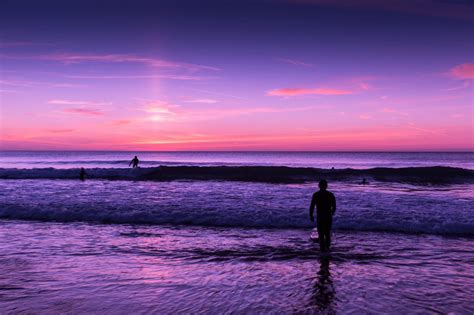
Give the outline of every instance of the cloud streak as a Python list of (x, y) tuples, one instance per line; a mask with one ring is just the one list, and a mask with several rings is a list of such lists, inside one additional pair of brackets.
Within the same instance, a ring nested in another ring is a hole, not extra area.
[(311, 68), (315, 66), (314, 65), (310, 63), (308, 63), (301, 61), (293, 59), (283, 58), (275, 58), (275, 60), (281, 62), (296, 66), (307, 67)]
[(213, 104), (218, 102), (217, 100), (204, 98), (205, 99), (195, 99), (187, 101), (185, 102), (192, 103), (200, 103), (209, 104)]
[(95, 109), (93, 109), (81, 107), (82, 108), (67, 108), (61, 111), (64, 113), (69, 114), (76, 114), (86, 116), (103, 116), (104, 114), (103, 112)]
[(70, 100), (58, 99), (54, 99), (56, 100), (52, 100), (48, 101), (49, 104), (64, 105), (88, 105), (97, 106), (106, 105), (110, 105), (113, 103), (109, 102), (105, 102), (85, 101), (78, 101)]
[(55, 87), (62, 88), (77, 88), (86, 87), (86, 85), (80, 84), (61, 83), (49, 82), (32, 81), (26, 80), (12, 80), (6, 79), (8, 80), (0, 80), (0, 85), (5, 85), (23, 87), (29, 87), (27, 88), (36, 87), (52, 87), (57, 88)]
[(450, 69), (449, 74), (454, 78), (463, 80), (466, 79), (474, 79), (474, 63), (465, 63), (456, 66)]
[(74, 129), (46, 129), (47, 132), (55, 134), (69, 133), (74, 131)]
[(312, 95), (343, 95), (352, 94), (353, 92), (349, 90), (340, 89), (326, 88), (316, 88), (312, 89), (302, 88), (284, 88), (280, 89), (276, 89), (268, 91), (266, 95), (273, 96), (289, 96)]
[(79, 79), (86, 79), (109, 80), (133, 79), (163, 79), (180, 80), (201, 81), (216, 78), (214, 77), (193, 76), (191, 75), (182, 75), (164, 74), (162, 75), (65, 75), (64, 78)]
[(191, 122), (200, 121), (213, 120), (228, 117), (256, 114), (282, 113), (291, 112), (308, 111), (316, 108), (320, 108), (320, 106), (311, 106), (289, 107), (282, 108), (266, 106), (241, 108), (209, 108), (189, 109), (162, 101), (148, 101), (143, 108), (146, 113), (151, 114), (145, 119), (153, 121), (163, 121), (176, 122), (193, 121)]
[(69, 64), (89, 62), (114, 63), (136, 63), (151, 67), (161, 68), (182, 69), (193, 71), (206, 70), (217, 71), (221, 70), (219, 68), (210, 66), (187, 63), (175, 62), (157, 58), (144, 57), (130, 54), (92, 54), (70, 53), (61, 53), (59, 54), (53, 54), (29, 56), (0, 55), (3, 58), (25, 60), (39, 60), (60, 62), (65, 64)]
[(384, 108), (380, 111), (387, 114), (394, 114), (402, 116), (408, 116), (408, 113), (400, 111), (395, 109), (389, 108)]
[(132, 123), (132, 120), (116, 120), (111, 123), (115, 126), (120, 126), (127, 125)]

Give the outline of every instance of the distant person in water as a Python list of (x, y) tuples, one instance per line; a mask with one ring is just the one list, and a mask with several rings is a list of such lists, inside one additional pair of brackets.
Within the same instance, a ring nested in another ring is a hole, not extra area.
[(314, 221), (314, 209), (316, 205), (317, 211), (317, 227), (319, 238), (320, 248), (322, 252), (327, 252), (330, 248), (330, 237), (332, 225), (332, 218), (336, 210), (336, 200), (334, 194), (328, 191), (327, 190), (328, 184), (326, 180), (321, 180), (319, 183), (320, 190), (313, 194), (311, 203), (310, 208), (310, 218), (313, 223)]
[(88, 174), (84, 171), (86, 170), (82, 167), (81, 166), (80, 174), (79, 174), (81, 182), (82, 181), (86, 180), (85, 179), (85, 176)]
[(130, 161), (129, 166), (129, 167), (132, 166), (134, 168), (138, 167), (139, 161), (138, 157), (136, 156)]

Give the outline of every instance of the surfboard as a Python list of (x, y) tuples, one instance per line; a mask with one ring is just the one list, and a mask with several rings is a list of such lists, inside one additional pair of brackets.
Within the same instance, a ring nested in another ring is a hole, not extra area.
[(312, 229), (310, 234), (310, 238), (311, 240), (316, 242), (319, 241), (319, 236), (318, 232), (317, 227), (316, 227)]

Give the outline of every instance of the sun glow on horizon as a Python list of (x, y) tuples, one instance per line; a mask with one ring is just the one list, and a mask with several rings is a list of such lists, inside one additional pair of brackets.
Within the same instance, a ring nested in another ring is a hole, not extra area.
[[(312, 4), (283, 2), (279, 5), (264, 3), (247, 18), (248, 25), (242, 25), (239, 13), (219, 6), (222, 20), (203, 8), (202, 17), (185, 8), (169, 8), (169, 16), (187, 17), (180, 23), (162, 17), (159, 9), (153, 19), (131, 12), (125, 23), (112, 17), (107, 21), (60, 5), (57, 10), (71, 19), (57, 20), (53, 11), (38, 20), (24, 19), (19, 12), (4, 17), (0, 23), (6, 30), (0, 39), (0, 150), (7, 150), (267, 150), (338, 151), (357, 150), (388, 151), (447, 150), (474, 150), (473, 110), (474, 88), (474, 63), (467, 44), (472, 37), (473, 22), (460, 13), (446, 15), (435, 10), (423, 12), (408, 10), (409, 6), (386, 6), (365, 3), (356, 8), (348, 4), (334, 5), (323, 1)], [(133, 32), (126, 26), (142, 19), (147, 27), (137, 25)], [(78, 25), (76, 21), (87, 16), (90, 23)], [(235, 4), (240, 8), (250, 10), (251, 4)], [(356, 38), (347, 33), (348, 28), (361, 35)], [(101, 30), (107, 37), (93, 35)]]

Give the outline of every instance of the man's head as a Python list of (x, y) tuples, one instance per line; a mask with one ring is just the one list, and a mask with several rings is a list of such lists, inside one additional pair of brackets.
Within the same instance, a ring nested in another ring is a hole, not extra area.
[(326, 180), (323, 180), (319, 181), (319, 186), (320, 190), (324, 190), (323, 191), (327, 189), (328, 185), (327, 181)]

